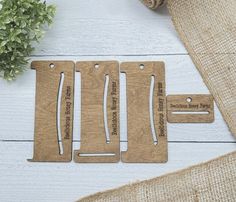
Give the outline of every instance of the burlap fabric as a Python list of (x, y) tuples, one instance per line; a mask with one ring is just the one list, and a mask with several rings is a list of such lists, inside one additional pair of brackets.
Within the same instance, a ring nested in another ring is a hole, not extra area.
[[(220, 109), (222, 114), (232, 133), (236, 136), (236, 37), (236, 0), (144, 0), (144, 3), (150, 8), (154, 9), (167, 3), (169, 11), (176, 29), (196, 66), (202, 76), (204, 81), (213, 95), (217, 104)], [(230, 202), (236, 202), (236, 152), (235, 152), (206, 163), (189, 168), (185, 170), (150, 180), (125, 186), (117, 189), (101, 193), (79, 200), (82, 202), (146, 202), (152, 201), (175, 202), (223, 201)]]
[(175, 27), (181, 39), (188, 51), (192, 59), (202, 76), (204, 81), (212, 94), (222, 114), (232, 133), (236, 136), (236, 57), (236, 0), (157, 0), (144, 0), (144, 3), (150, 8), (154, 9), (166, 2)]
[(171, 174), (134, 184), (129, 185), (116, 189), (101, 193), (79, 200), (81, 202), (157, 202), (198, 202), (202, 201), (213, 202), (221, 201), (234, 202), (236, 201), (236, 153), (232, 153), (212, 161)]

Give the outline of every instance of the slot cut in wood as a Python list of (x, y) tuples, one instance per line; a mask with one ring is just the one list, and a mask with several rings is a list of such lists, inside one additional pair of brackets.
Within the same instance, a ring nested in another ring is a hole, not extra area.
[(167, 162), (168, 158), (167, 133), (166, 122), (166, 106), (165, 83), (165, 68), (163, 62), (145, 62), (141, 63), (135, 62), (127, 62), (121, 64), (121, 72), (126, 74), (127, 104), (128, 118), (128, 147), (127, 151), (123, 151), (121, 154), (122, 161), (128, 163), (162, 163)]
[(213, 96), (211, 95), (206, 95), (202, 94), (196, 95), (189, 94), (187, 95), (171, 95), (167, 96), (167, 116), (168, 122), (173, 123), (212, 123), (214, 120), (214, 107)]
[(72, 160), (72, 146), (73, 114), (74, 92), (74, 80), (75, 64), (71, 61), (35, 61), (31, 63), (31, 68), (36, 70), (36, 96), (35, 119), (34, 149), (33, 159), (28, 160), (32, 162), (68, 162)]
[(119, 122), (119, 63), (115, 61), (111, 61), (109, 62), (78, 62), (76, 65), (76, 71), (81, 73), (81, 140), (80, 149), (74, 152), (74, 161), (80, 163), (107, 163), (118, 162), (120, 159), (120, 145)]

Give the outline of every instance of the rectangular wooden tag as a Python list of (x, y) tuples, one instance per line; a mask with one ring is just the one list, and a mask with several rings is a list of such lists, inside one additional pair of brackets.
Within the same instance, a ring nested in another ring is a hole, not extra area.
[(214, 107), (213, 96), (209, 95), (194, 95), (191, 94), (187, 95), (171, 95), (167, 96), (167, 112), (168, 122), (173, 123), (212, 123), (214, 120)]
[(35, 119), (34, 153), (33, 159), (28, 161), (39, 162), (67, 162), (72, 160), (72, 140), (73, 118), (74, 83), (74, 78), (75, 64), (71, 61), (34, 61), (31, 65), (32, 69), (36, 69), (36, 96)]
[(112, 162), (118, 162), (120, 159), (120, 145), (119, 122), (119, 65), (117, 61), (104, 62), (78, 62), (76, 65), (76, 71), (81, 72), (81, 111), (82, 109), (81, 118), (81, 142), (80, 149), (75, 152), (74, 158), (75, 162), (88, 163), (94, 163), (101, 162), (105, 163)]
[(122, 153), (122, 161), (130, 163), (160, 163), (167, 162), (168, 158), (168, 152), (166, 120), (166, 105), (165, 82), (165, 68), (163, 62), (129, 62), (121, 64), (121, 72), (126, 74), (127, 92), (128, 129), (128, 150)]

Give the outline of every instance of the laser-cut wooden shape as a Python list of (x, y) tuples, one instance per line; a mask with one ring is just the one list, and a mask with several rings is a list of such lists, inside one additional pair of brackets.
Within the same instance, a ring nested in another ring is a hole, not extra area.
[[(120, 159), (120, 146), (119, 123), (119, 66), (118, 62), (110, 61), (112, 62), (78, 62), (76, 65), (76, 71), (81, 72), (81, 146), (79, 150), (75, 152), (74, 158), (75, 162), (89, 163), (104, 162), (118, 162)], [(105, 96), (105, 82), (107, 76), (109, 80), (107, 88), (107, 99), (106, 97), (107, 106), (104, 108)], [(106, 122), (104, 117), (107, 113), (107, 125), (109, 134), (107, 134), (105, 128)], [(107, 139), (109, 135), (109, 140)]]
[(168, 122), (173, 123), (212, 123), (214, 120), (214, 107), (213, 96), (211, 95), (204, 95), (198, 94), (200, 95), (194, 95), (190, 94), (188, 95), (171, 95), (167, 96), (167, 112)]
[[(127, 93), (128, 128), (128, 150), (122, 153), (121, 158), (123, 162), (138, 163), (165, 163), (168, 159), (166, 116), (166, 106), (165, 83), (165, 74), (164, 63), (160, 62), (145, 62), (141, 63), (133, 62), (121, 63), (121, 72), (126, 73)], [(152, 103), (153, 107), (153, 122), (155, 134), (152, 133), (151, 124), (150, 102), (151, 78), (155, 77), (154, 83)], [(153, 134), (157, 137), (158, 143), (154, 142)]]
[(34, 152), (33, 159), (28, 161), (39, 162), (67, 162), (72, 160), (72, 141), (73, 119), (74, 82), (75, 63), (69, 61), (34, 61), (31, 65), (32, 69), (36, 69), (36, 96), (35, 119), (35, 129)]

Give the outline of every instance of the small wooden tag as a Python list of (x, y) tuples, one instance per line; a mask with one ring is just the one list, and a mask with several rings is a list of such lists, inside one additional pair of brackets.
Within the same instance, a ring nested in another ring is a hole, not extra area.
[(34, 61), (31, 65), (32, 69), (36, 69), (36, 97), (35, 120), (35, 129), (34, 152), (33, 159), (28, 161), (39, 162), (67, 162), (72, 160), (72, 136), (73, 114), (74, 86), (74, 70), (75, 64), (70, 61)]
[(167, 96), (167, 112), (168, 122), (173, 123), (212, 123), (214, 120), (214, 107), (213, 96), (209, 95), (193, 95), (189, 94), (191, 95), (171, 95)]
[[(75, 162), (89, 163), (104, 162), (118, 162), (120, 159), (120, 145), (119, 122), (119, 62), (111, 61), (109, 62), (78, 62), (76, 65), (76, 71), (81, 73), (81, 123), (81, 145), (80, 150), (76, 151), (74, 157)], [(106, 107), (104, 104), (106, 101)], [(107, 130), (105, 129), (107, 124)]]
[[(168, 157), (167, 139), (166, 116), (166, 106), (165, 83), (165, 74), (164, 63), (160, 62), (143, 62), (139, 63), (135, 62), (121, 63), (121, 72), (126, 73), (127, 93), (128, 128), (128, 150), (122, 153), (122, 161), (130, 163), (162, 163), (167, 161)], [(153, 88), (150, 87), (153, 79)], [(149, 109), (153, 107), (153, 111)], [(153, 121), (153, 129), (151, 123)]]

